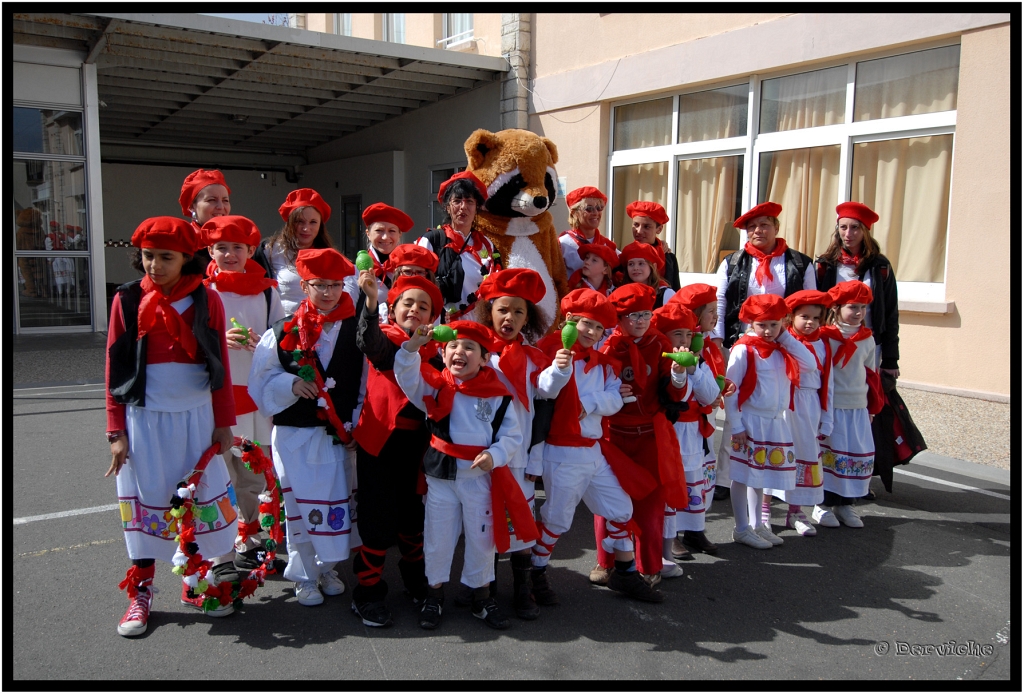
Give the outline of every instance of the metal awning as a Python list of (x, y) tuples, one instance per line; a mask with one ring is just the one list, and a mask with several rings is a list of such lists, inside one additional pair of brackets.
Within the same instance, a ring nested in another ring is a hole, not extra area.
[(305, 159), (306, 150), (407, 112), (471, 90), (501, 77), (509, 69), (505, 59), (341, 36), (195, 14), (14, 13), (13, 36), (14, 43), (75, 50), (97, 65), (100, 133), (104, 154), (141, 147), (168, 150), (167, 157), (181, 157), (181, 150), (218, 150)]

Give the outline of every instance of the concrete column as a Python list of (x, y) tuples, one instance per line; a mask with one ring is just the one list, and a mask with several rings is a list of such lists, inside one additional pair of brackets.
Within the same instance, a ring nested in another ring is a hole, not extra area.
[(501, 13), (501, 54), (510, 62), (510, 70), (503, 79), (500, 108), (502, 129), (513, 128), (528, 129), (528, 103), (527, 94), (528, 70), (531, 44), (531, 14)]

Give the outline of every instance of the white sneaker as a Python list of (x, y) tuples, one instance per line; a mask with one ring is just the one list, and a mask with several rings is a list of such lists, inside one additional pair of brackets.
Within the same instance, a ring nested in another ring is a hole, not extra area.
[(685, 573), (679, 565), (674, 562), (663, 560), (663, 566), (660, 573), (663, 578), (671, 578), (680, 577)]
[(819, 525), (824, 527), (835, 528), (840, 527), (840, 523), (830, 508), (816, 505), (812, 513), (813, 520)]
[(734, 542), (746, 545), (756, 549), (771, 549), (773, 544), (760, 536), (749, 526), (741, 532), (733, 530), (733, 538)]
[(842, 505), (834, 507), (834, 514), (838, 520), (848, 527), (853, 528), (864, 528), (864, 523), (854, 510), (852, 505)]
[(306, 606), (315, 606), (323, 603), (324, 598), (318, 587), (317, 581), (303, 581), (295, 583), (295, 592), (299, 604)]
[(775, 546), (782, 545), (785, 541), (773, 533), (768, 525), (758, 525), (754, 530), (757, 535)]
[(319, 585), (323, 594), (330, 596), (335, 596), (343, 594), (345, 590), (345, 585), (338, 575), (336, 570), (333, 569), (322, 572), (319, 578)]
[(802, 536), (816, 536), (816, 530), (802, 511), (787, 515), (787, 527), (794, 529)]

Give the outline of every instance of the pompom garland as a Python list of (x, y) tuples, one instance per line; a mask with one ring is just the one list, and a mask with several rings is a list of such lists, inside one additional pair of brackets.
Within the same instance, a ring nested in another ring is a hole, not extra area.
[(349, 444), (353, 440), (350, 431), (351, 427), (346, 427), (339, 418), (328, 390), (335, 386), (334, 379), (329, 379), (325, 382), (316, 366), (316, 354), (313, 348), (302, 350), (299, 337), (297, 320), (293, 320), (284, 324), (284, 334), (279, 347), (286, 352), (291, 352), (294, 359), (299, 365), (298, 376), (307, 382), (314, 382), (318, 392), (323, 394), (317, 400), (318, 407), (317, 418), (328, 421), (327, 432), (333, 436), (335, 443)]
[[(236, 438), (236, 444), (242, 451), (241, 458), (246, 468), (255, 474), (260, 474), (264, 476), (267, 491), (259, 494), (259, 512), (258, 523), (260, 528), (267, 530), (269, 538), (265, 545), (267, 550), (263, 563), (256, 571), (262, 571), (264, 575), (275, 572), (274, 563), (277, 548), (284, 541), (282, 527), (284, 521), (283, 504), (283, 494), (279, 481), (274, 472), (273, 463), (263, 452), (258, 441)], [(240, 522), (238, 543), (243, 545), (248, 538), (250, 529), (246, 524)], [(246, 581), (242, 580), (242, 592), (246, 591)], [(254, 585), (247, 595), (256, 589)]]

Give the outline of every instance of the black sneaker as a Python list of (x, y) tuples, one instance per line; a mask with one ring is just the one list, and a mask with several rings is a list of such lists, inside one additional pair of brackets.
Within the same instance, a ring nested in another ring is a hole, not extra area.
[(427, 596), (420, 611), (419, 623), (421, 628), (431, 630), (435, 629), (440, 625), (442, 612), (443, 600), (431, 596)]
[(482, 601), (473, 603), (472, 610), (473, 616), (483, 620), (489, 626), (495, 629), (503, 630), (509, 628), (510, 622), (508, 618), (503, 614), (494, 598), (489, 597)]
[(730, 488), (722, 486), (716, 486), (713, 495), (713, 500), (724, 500), (730, 498)]
[(663, 602), (664, 595), (652, 587), (643, 579), (638, 571), (633, 571), (626, 573), (615, 570), (610, 574), (608, 586), (611, 590), (619, 592), (637, 600), (655, 603)]
[(391, 615), (383, 601), (379, 601), (358, 603), (354, 600), (351, 604), (351, 611), (357, 616), (361, 618), (364, 625), (378, 628), (389, 627), (393, 624)]

